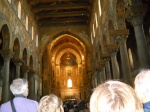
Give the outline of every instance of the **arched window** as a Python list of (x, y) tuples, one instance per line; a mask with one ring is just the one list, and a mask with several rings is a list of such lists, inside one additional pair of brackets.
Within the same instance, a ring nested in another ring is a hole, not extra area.
[(72, 81), (69, 77), (68, 82), (68, 88), (72, 88)]
[(95, 27), (93, 22), (93, 37), (95, 37)]
[(28, 32), (28, 25), (29, 23), (28, 16), (26, 16), (26, 29)]
[(128, 50), (129, 60), (131, 68), (135, 67), (134, 66), (133, 61), (132, 52), (130, 48)]
[(98, 22), (97, 17), (97, 13), (95, 13), (95, 18), (96, 24), (96, 28), (98, 28)]
[(99, 14), (101, 17), (102, 12), (101, 11), (101, 2), (102, 1), (98, 0), (98, 4), (99, 10)]
[(18, 7), (18, 16), (20, 20), (21, 18), (21, 4), (19, 0)]
[(34, 27), (32, 25), (32, 41), (34, 38)]
[(91, 42), (93, 45), (93, 36), (91, 32)]
[(36, 45), (38, 48), (38, 35), (36, 35)]

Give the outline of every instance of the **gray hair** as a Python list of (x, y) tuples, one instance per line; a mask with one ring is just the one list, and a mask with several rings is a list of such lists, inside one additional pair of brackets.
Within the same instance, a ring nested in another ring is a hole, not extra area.
[(92, 94), (90, 100), (90, 112), (144, 112), (143, 109), (142, 104), (138, 98), (133, 88), (130, 86), (124, 83), (123, 82), (110, 80), (96, 87), (96, 88)]
[(60, 98), (53, 94), (49, 94), (51, 95), (47, 95), (41, 98), (38, 108), (38, 112), (64, 112), (63, 109), (62, 104), (63, 106), (62, 100)]
[(138, 75), (137, 73), (137, 77), (136, 75), (134, 83), (135, 85), (135, 90), (138, 96), (142, 102), (143, 103), (145, 103), (145, 101), (143, 100), (147, 99), (147, 101), (150, 96), (150, 85), (149, 87), (150, 83), (150, 69), (142, 69)]
[(16, 95), (23, 94), (28, 87), (28, 81), (25, 79), (17, 78), (16, 80), (15, 78), (10, 86), (10, 89), (13, 95)]

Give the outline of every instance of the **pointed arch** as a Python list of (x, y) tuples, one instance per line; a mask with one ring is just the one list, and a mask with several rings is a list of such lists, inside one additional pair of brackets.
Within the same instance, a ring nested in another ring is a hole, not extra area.
[(21, 3), (19, 0), (18, 5), (18, 18), (21, 19), (21, 11), (22, 13), (21, 9), (22, 11)]
[(47, 43), (40, 47), (41, 48), (40, 51), (42, 55), (49, 43), (50, 43), (57, 38), (62, 36), (63, 35), (70, 35), (70, 36), (75, 38), (79, 40), (78, 41), (82, 42), (85, 46), (86, 46), (87, 50), (91, 51), (91, 46), (90, 42), (86, 39), (87, 37), (85, 39), (84, 35), (77, 35), (71, 32), (67, 31), (61, 31), (56, 34), (52, 36), (54, 37), (49, 38), (46, 42)]
[(14, 57), (15, 58), (19, 58), (20, 56), (20, 46), (19, 39), (17, 37), (14, 42), (13, 49), (14, 54), (15, 52)]
[(30, 56), (29, 65), (31, 69), (32, 71), (33, 69), (33, 58), (34, 57)]
[(24, 48), (23, 53), (23, 64), (26, 65), (27, 65), (27, 52), (26, 48)]
[(56, 48), (54, 49), (56, 49), (53, 53), (53, 55), (56, 55), (57, 52), (61, 50), (60, 49), (64, 47), (65, 46), (69, 46), (73, 48), (74, 48), (81, 56), (83, 51), (81, 51), (79, 46), (76, 45), (71, 43), (72, 42), (69, 42), (67, 43), (62, 44)]
[[(60, 60), (63, 54), (64, 54), (69, 51), (70, 52), (75, 55), (77, 59), (77, 63), (80, 64), (81, 62), (81, 58), (78, 53), (74, 50), (69, 48), (62, 50), (58, 55), (56, 58), (56, 64), (60, 65), (58, 64), (60, 64)], [(54, 55), (54, 57), (55, 57), (55, 56)]]
[(10, 39), (10, 32), (7, 24), (4, 24), (2, 27), (0, 32), (1, 36), (2, 44), (1, 42), (2, 45), (2, 49), (9, 49)]

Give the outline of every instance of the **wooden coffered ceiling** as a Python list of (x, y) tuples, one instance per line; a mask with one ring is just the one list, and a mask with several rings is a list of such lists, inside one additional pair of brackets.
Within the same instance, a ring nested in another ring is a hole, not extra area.
[(27, 0), (27, 2), (31, 8), (31, 10), (35, 16), (38, 22), (38, 25), (41, 27), (58, 26), (78, 25), (88, 25), (90, 16), (90, 12), (92, 4), (92, 1), (90, 0)]

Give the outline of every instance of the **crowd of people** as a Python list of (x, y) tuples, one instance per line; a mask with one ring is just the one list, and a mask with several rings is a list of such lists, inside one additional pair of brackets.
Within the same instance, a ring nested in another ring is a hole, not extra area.
[(37, 101), (31, 100), (27, 98), (28, 94), (28, 83), (26, 79), (16, 78), (18, 79), (13, 80), (12, 84), (10, 85), (10, 89), (14, 97), (12, 100), (2, 104), (0, 108), (0, 112), (150, 112), (150, 71), (149, 69), (145, 69), (140, 71), (135, 78), (134, 83), (135, 87), (133, 88), (129, 85), (123, 82), (116, 80), (109, 80), (102, 84), (101, 84), (94, 89), (89, 102), (84, 102), (78, 97), (76, 97), (76, 104), (74, 101), (70, 101), (66, 103), (63, 104), (62, 100), (57, 96), (54, 94), (47, 95), (42, 97), (39, 103)]

